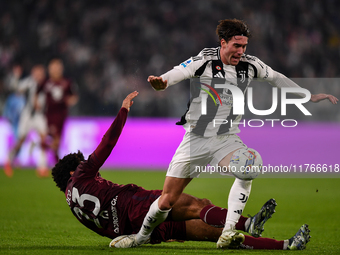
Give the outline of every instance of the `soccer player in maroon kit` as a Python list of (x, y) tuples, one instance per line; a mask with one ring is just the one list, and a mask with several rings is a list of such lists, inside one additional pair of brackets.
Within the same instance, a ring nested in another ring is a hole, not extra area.
[(70, 80), (63, 77), (64, 66), (61, 59), (54, 58), (50, 61), (48, 67), (49, 78), (37, 89), (37, 94), (41, 93), (45, 93), (46, 97), (46, 114), (49, 134), (52, 136), (52, 141), (51, 148), (54, 153), (56, 161), (59, 160), (58, 153), (60, 142), (61, 135), (63, 130), (64, 124), (68, 114), (68, 108), (73, 105), (77, 103), (78, 97), (72, 89), (72, 84)]
[[(59, 161), (52, 170), (52, 176), (60, 190), (65, 193), (66, 201), (75, 217), (86, 227), (103, 236), (110, 238), (116, 238), (109, 244), (114, 247), (117, 242), (128, 235), (138, 232), (148, 211), (150, 206), (161, 194), (162, 190), (146, 190), (134, 184), (119, 185), (102, 178), (98, 171), (111, 153), (118, 140), (126, 121), (128, 112), (133, 103), (132, 99), (139, 94), (135, 91), (126, 97), (116, 118), (107, 131), (99, 145), (86, 161), (81, 152), (68, 154)], [(221, 233), (228, 210), (212, 205), (208, 199), (200, 199), (187, 194), (183, 193), (173, 208), (166, 221), (157, 226), (151, 236), (150, 243), (154, 244), (169, 240), (217, 241)], [(288, 240), (278, 241), (274, 239), (260, 237), (265, 223), (275, 211), (276, 202), (271, 198), (254, 217), (241, 217), (235, 228), (249, 233), (254, 236), (245, 236), (245, 241), (238, 248), (261, 249), (303, 249), (309, 240), (309, 230), (307, 225), (303, 225), (298, 232), (300, 238), (303, 231), (303, 240), (295, 236)]]

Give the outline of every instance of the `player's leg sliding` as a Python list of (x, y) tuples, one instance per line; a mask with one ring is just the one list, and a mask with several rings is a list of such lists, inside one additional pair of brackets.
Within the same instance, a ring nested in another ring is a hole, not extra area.
[(240, 246), (241, 249), (257, 249), (280, 250), (302, 250), (306, 248), (306, 244), (309, 242), (310, 236), (309, 234), (310, 232), (308, 225), (304, 224), (292, 238), (285, 240), (280, 241), (270, 238), (263, 238), (261, 237), (255, 238), (251, 236), (245, 236), (245, 240)]
[(247, 215), (250, 216), (249, 224), (246, 227), (246, 232), (250, 234), (255, 237), (259, 237), (261, 236), (263, 231), (264, 231), (264, 225), (267, 220), (272, 217), (272, 216), (275, 212), (275, 208), (277, 205), (275, 199), (270, 199), (265, 203), (257, 214), (253, 216)]
[[(304, 249), (310, 237), (309, 232), (308, 226), (303, 225), (295, 235), (293, 238), (284, 240), (276, 240), (272, 238), (264, 238), (260, 237), (256, 238), (251, 236), (246, 235), (243, 243), (237, 246), (227, 248), (231, 249), (256, 249), (260, 250), (264, 249), (269, 250), (276, 250), (299, 249)], [(200, 220), (190, 220), (186, 222), (186, 240), (197, 241), (209, 241), (214, 242), (218, 239), (222, 232), (222, 228), (217, 228), (206, 224)]]
[(158, 204), (159, 198), (157, 198), (151, 205), (149, 210), (144, 220), (140, 231), (136, 234), (125, 236), (121, 236), (114, 239), (112, 241), (110, 244), (110, 247), (121, 248), (132, 248), (149, 242), (152, 231), (156, 227), (166, 219), (171, 209), (169, 210), (160, 210)]
[[(260, 237), (264, 229), (264, 225), (268, 219), (272, 217), (275, 212), (275, 208), (277, 204), (275, 199), (269, 199), (262, 207), (259, 212), (252, 217), (248, 218), (241, 215), (239, 220), (235, 226), (236, 230), (240, 230), (246, 232), (255, 237)], [(228, 210), (214, 205), (207, 205), (201, 210), (200, 215), (201, 220), (209, 225), (222, 228), (225, 224), (226, 215)]]
[(137, 243), (142, 244), (146, 242), (149, 239), (154, 228), (164, 221), (167, 217), (171, 209), (167, 210), (163, 210), (159, 209), (158, 203), (160, 197), (158, 197), (151, 205), (149, 210), (145, 218), (144, 219), (143, 224), (140, 230), (137, 234), (136, 237)]
[(302, 250), (306, 248), (306, 245), (309, 241), (311, 237), (309, 234), (310, 232), (309, 228), (307, 224), (305, 224), (301, 226), (301, 227), (298, 231), (293, 237), (288, 240), (287, 248), (285, 249), (294, 250)]
[(240, 248), (247, 249), (268, 249), (272, 250), (277, 249), (282, 250), (302, 250), (306, 248), (306, 244), (309, 242), (310, 236), (309, 234), (310, 232), (308, 225), (304, 224), (293, 237), (287, 240), (279, 241), (269, 238), (261, 238), (263, 237), (255, 238), (250, 236), (246, 236), (245, 241), (240, 246)]
[(243, 234), (236, 231), (235, 225), (239, 220), (248, 199), (251, 189), (251, 185), (252, 181), (248, 181), (242, 180), (236, 178), (231, 188), (228, 199), (228, 210), (227, 214), (224, 228), (220, 237), (217, 243), (217, 248), (232, 248), (241, 244), (245, 239)]
[[(222, 208), (212, 204), (206, 206), (201, 210), (200, 215), (200, 219), (209, 225), (220, 228), (224, 228), (227, 212), (228, 211), (226, 208)], [(241, 215), (239, 220), (236, 224), (235, 226), (236, 230), (246, 231), (246, 228), (249, 226), (250, 222), (250, 218), (246, 217), (245, 217)]]

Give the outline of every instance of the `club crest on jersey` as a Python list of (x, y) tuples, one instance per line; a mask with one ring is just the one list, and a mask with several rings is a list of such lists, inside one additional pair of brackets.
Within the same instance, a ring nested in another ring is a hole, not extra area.
[(222, 68), (221, 67), (217, 65), (216, 68), (219, 72)]
[(240, 82), (243, 83), (244, 83), (246, 79), (245, 80), (246, 76), (246, 71), (242, 70), (240, 71), (238, 71), (238, 76), (241, 76)]

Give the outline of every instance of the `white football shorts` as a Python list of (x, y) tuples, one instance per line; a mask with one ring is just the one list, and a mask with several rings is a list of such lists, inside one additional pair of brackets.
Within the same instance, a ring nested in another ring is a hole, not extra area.
[(37, 113), (32, 116), (31, 115), (31, 114), (24, 110), (21, 114), (18, 128), (18, 132), (19, 138), (21, 138), (25, 136), (30, 132), (28, 131), (34, 130), (38, 132), (40, 134), (46, 134), (47, 132), (47, 121), (45, 116), (41, 113)]
[(238, 149), (247, 147), (236, 134), (229, 134), (210, 137), (205, 137), (197, 135), (191, 132), (186, 132), (181, 143), (177, 149), (169, 165), (166, 176), (181, 178), (194, 178), (199, 176), (200, 172), (197, 171), (198, 167), (203, 167), (209, 164), (216, 167), (222, 159), (230, 153)]

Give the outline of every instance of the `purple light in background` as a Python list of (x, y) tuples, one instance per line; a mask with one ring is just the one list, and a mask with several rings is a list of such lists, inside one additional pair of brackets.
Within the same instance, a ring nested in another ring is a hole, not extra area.
[[(277, 166), (281, 165), (325, 164), (332, 165), (340, 163), (338, 152), (340, 140), (340, 125), (336, 123), (299, 123), (295, 128), (285, 128), (278, 124), (273, 127), (268, 125), (258, 128), (244, 127), (240, 126), (242, 132), (238, 134), (248, 147), (256, 149), (261, 155), (265, 165)], [(103, 168), (123, 168), (166, 171), (169, 164), (185, 132), (183, 128), (174, 124), (178, 119), (135, 118), (129, 117), (121, 136), (111, 155), (105, 164)], [(60, 151), (61, 156), (79, 150), (83, 152), (86, 157), (94, 151), (114, 118), (79, 118), (68, 118), (65, 128)], [(9, 149), (13, 146), (13, 136), (9, 124), (4, 120), (0, 119), (0, 164), (3, 165), (7, 157)], [(19, 156), (18, 161), (21, 166), (33, 166), (39, 156), (38, 146), (34, 148), (32, 154), (28, 153), (32, 141), (38, 142), (38, 136), (31, 132)]]

